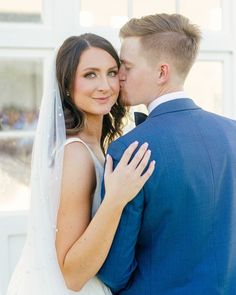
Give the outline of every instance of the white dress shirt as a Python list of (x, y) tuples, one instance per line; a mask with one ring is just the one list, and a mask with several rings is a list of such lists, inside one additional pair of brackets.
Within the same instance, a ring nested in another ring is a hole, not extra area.
[(161, 104), (172, 100), (184, 98), (189, 98), (184, 91), (179, 91), (177, 92), (172, 92), (161, 96), (157, 98), (149, 104), (147, 108), (148, 108), (148, 113), (150, 114), (155, 108)]

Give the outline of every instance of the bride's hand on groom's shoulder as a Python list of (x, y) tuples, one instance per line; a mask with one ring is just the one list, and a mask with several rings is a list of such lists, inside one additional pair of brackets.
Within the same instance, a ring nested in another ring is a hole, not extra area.
[(133, 157), (133, 155), (138, 146), (138, 142), (134, 142), (126, 149), (115, 169), (113, 171), (113, 162), (112, 158), (108, 153), (105, 169), (104, 179), (105, 185), (105, 198), (110, 198), (124, 206), (135, 197), (152, 174), (154, 170), (155, 166), (155, 161), (151, 161), (149, 165), (148, 164), (151, 156), (151, 152), (148, 148), (148, 144), (146, 143), (142, 144), (140, 148), (137, 151)]

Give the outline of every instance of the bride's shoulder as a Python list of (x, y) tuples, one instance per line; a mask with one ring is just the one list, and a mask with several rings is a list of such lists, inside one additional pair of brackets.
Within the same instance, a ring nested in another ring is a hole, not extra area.
[(84, 142), (77, 140), (79, 141), (72, 141), (66, 144), (64, 148), (64, 165), (75, 166), (75, 168), (79, 169), (80, 168), (85, 169), (94, 166), (92, 157), (91, 156), (90, 152)]

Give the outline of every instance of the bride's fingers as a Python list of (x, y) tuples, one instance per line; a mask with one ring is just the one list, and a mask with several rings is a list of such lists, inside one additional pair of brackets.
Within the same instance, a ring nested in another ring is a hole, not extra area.
[(136, 168), (142, 160), (146, 152), (148, 147), (148, 143), (143, 143), (145, 144), (142, 144), (138, 151), (136, 153), (131, 161), (130, 160), (129, 166), (134, 169), (136, 169)]
[(107, 153), (106, 159), (106, 163), (105, 167), (104, 176), (105, 176), (112, 173), (113, 171), (113, 161), (112, 157), (108, 154)]
[(127, 165), (133, 153), (137, 147), (138, 146), (138, 142), (136, 141), (129, 145), (129, 146), (125, 151), (122, 156), (120, 160), (118, 165), (121, 166), (119, 165), (125, 166)]
[(154, 171), (156, 162), (154, 160), (152, 161), (151, 162), (147, 170), (141, 177), (142, 184), (143, 186), (148, 179), (149, 179), (153, 172)]
[(135, 171), (137, 173), (139, 174), (137, 175), (141, 175), (147, 167), (147, 165), (150, 159), (151, 155), (151, 151), (149, 150), (147, 150), (144, 155), (140, 162), (139, 162)]

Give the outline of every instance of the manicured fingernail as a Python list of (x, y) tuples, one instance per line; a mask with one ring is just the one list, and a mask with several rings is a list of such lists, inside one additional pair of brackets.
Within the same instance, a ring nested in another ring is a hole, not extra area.
[(145, 147), (148, 147), (149, 144), (146, 142), (142, 145)]
[(156, 163), (156, 161), (154, 160), (152, 162), (154, 166)]
[(136, 141), (132, 143), (135, 145), (139, 145), (137, 144), (140, 142)]

